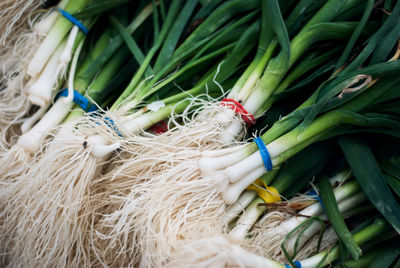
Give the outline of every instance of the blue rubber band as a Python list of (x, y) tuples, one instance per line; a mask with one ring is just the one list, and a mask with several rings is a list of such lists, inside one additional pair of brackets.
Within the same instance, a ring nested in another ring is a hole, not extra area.
[[(299, 261), (294, 261), (294, 264), (296, 268), (302, 268), (301, 262)], [(285, 268), (292, 268), (289, 264), (285, 264)]]
[(310, 196), (311, 196), (320, 203), (320, 204), (324, 209), (324, 206), (320, 197), (317, 192), (313, 189), (311, 190), (306, 194)]
[(122, 135), (119, 131), (113, 119), (109, 117), (105, 117), (104, 120), (105, 124), (112, 129), (121, 137), (122, 137)]
[[(81, 107), (84, 111), (89, 112), (93, 112), (97, 110), (97, 106), (93, 104), (85, 97), (81, 94), (75, 90), (74, 91), (73, 101)], [(69, 93), (67, 87), (57, 94), (56, 99), (59, 97), (64, 96), (62, 97), (67, 97)]]
[(58, 7), (59, 12), (68, 20), (78, 27), (85, 35), (87, 35), (89, 31), (83, 24), (82, 22), (81, 22), (72, 15), (66, 11), (59, 8)]
[(267, 171), (271, 171), (273, 167), (271, 158), (270, 157), (269, 153), (261, 137), (258, 137), (254, 139), (254, 141), (257, 145), (262, 158), (264, 164)]

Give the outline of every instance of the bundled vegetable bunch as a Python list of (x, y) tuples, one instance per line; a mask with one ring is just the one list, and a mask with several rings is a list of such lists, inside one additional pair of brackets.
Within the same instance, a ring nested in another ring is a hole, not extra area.
[(165, 0), (153, 1), (63, 0), (11, 2), (0, 3), (0, 20), (15, 17), (0, 33), (4, 49), (1, 53), (0, 106), (0, 236), (1, 264), (7, 267), (78, 267), (85, 266), (126, 267), (320, 267), (331, 265), (355, 267), (399, 265), (400, 195), (399, 145), (400, 61), (400, 1), (304, 0), (298, 1), (252, 0), (203, 1)]

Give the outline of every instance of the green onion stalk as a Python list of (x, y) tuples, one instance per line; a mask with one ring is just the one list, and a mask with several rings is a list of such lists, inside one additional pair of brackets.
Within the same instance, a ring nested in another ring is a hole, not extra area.
[[(1, 65), (0, 76), (1, 74), (0, 83), (2, 89), (0, 93), (0, 118), (1, 148), (4, 149), (8, 148), (15, 143), (17, 135), (20, 135), (20, 124), (26, 120), (25, 116), (31, 109), (31, 104), (27, 99), (26, 91), (32, 84), (26, 72), (27, 67), (35, 52), (54, 24), (55, 20), (59, 15), (59, 12), (51, 11), (40, 12), (35, 16), (33, 28), (27, 27), (27, 23), (20, 23), (25, 28), (21, 28), (22, 32), (13, 32), (12, 38), (14, 42), (8, 43), (3, 40), (3, 48), (0, 58)], [(13, 7), (5, 8), (7, 14), (13, 15), (12, 9), (19, 6), (15, 2)], [(64, 9), (69, 0), (63, 0), (57, 6)], [(7, 31), (11, 31), (12, 24), (7, 23), (8, 26), (3, 28)], [(20, 12), (30, 12), (29, 8)], [(8, 18), (8, 16), (0, 16), (3, 18)]]
[[(317, 117), (306, 127), (301, 124), (277, 138), (274, 127), (261, 136), (270, 155), (273, 166), (277, 167), (289, 158), (299, 151), (316, 141), (324, 138), (329, 137), (329, 131), (333, 131), (342, 124), (346, 124), (358, 126), (365, 126), (377, 124), (376, 118), (369, 118), (357, 113), (374, 101), (378, 94), (382, 94), (396, 83), (396, 79), (391, 86), (387, 79), (383, 81), (379, 81), (374, 85), (369, 88), (364, 85), (364, 89), (360, 95), (335, 109), (326, 112)], [(200, 168), (207, 176), (214, 175), (214, 178), (227, 179), (223, 196), (225, 201), (229, 204), (234, 203), (242, 191), (251, 183), (266, 172), (266, 169), (256, 144), (252, 143), (232, 153), (232, 149), (226, 156), (222, 156), (224, 152), (202, 152), (203, 155), (199, 162)], [(396, 121), (387, 121), (383, 120), (381, 124), (389, 124), (393, 123), (396, 127)], [(337, 97), (332, 100), (332, 103), (343, 100)], [(281, 127), (284, 121), (278, 121), (275, 125)]]
[[(136, 132), (149, 127), (155, 123), (168, 117), (172, 112), (176, 113), (186, 111), (190, 113), (195, 107), (188, 96), (197, 97), (200, 106), (202, 97), (198, 95), (208, 92), (206, 99), (210, 96), (217, 96), (221, 93), (218, 87), (212, 83), (217, 73), (225, 79), (218, 80), (228, 82), (238, 65), (253, 47), (248, 41), (255, 42), (258, 31), (258, 24), (253, 22), (247, 30), (244, 26), (256, 13), (252, 13), (243, 20), (240, 20), (220, 29), (220, 33), (228, 37), (230, 32), (235, 38), (227, 43), (217, 35), (212, 39), (208, 39), (208, 43), (203, 42), (203, 46), (197, 46), (197, 50), (183, 42), (179, 49), (186, 47), (182, 53), (174, 53), (167, 67), (161, 64), (162, 71), (148, 80), (144, 79), (141, 86), (134, 89), (127, 101), (121, 101), (121, 96), (110, 110), (118, 112), (124, 111), (122, 118), (131, 121), (135, 120), (136, 124), (122, 124), (115, 120), (115, 129), (108, 122), (107, 115), (97, 122), (97, 129), (107, 125), (106, 129), (85, 139), (88, 152), (97, 152), (91, 157), (104, 158), (110, 151), (103, 150), (103, 154), (95, 148), (107, 149), (102, 144), (98, 144), (102, 138), (111, 145), (121, 141), (124, 149), (128, 148), (129, 156), (139, 153), (132, 149), (132, 144), (138, 144), (138, 151), (144, 150), (145, 146), (141, 146), (141, 140), (147, 138), (147, 134), (133, 136)], [(118, 205), (109, 205), (124, 201), (119, 196), (128, 189), (127, 185), (134, 187), (138, 184), (137, 180), (131, 178), (119, 192), (119, 181), (116, 177), (108, 181), (108, 173), (103, 180), (109, 189), (115, 193), (103, 192), (104, 198), (98, 198), (99, 204), (106, 204), (108, 199), (113, 199), (110, 203), (99, 208), (97, 214), (106, 214), (104, 210), (113, 212), (112, 208), (118, 209)], [(100, 242), (107, 248), (99, 251), (105, 255), (104, 263), (108, 265), (135, 265), (140, 259), (132, 258), (132, 254), (115, 258), (118, 254), (140, 249), (135, 247), (121, 250), (117, 247), (110, 247), (111, 243)], [(165, 94), (165, 90), (171, 91), (171, 82), (175, 80), (184, 82), (191, 79), (185, 75), (188, 71), (203, 75), (191, 89), (175, 94)], [(164, 78), (167, 71), (185, 58), (187, 53), (196, 53), (196, 59), (190, 58), (186, 64), (174, 73)], [(221, 58), (230, 65), (219, 73)], [(134, 78), (143, 71), (150, 65), (141, 65)], [(111, 165), (108, 169), (118, 173), (119, 167), (115, 168)], [(113, 132), (114, 139), (110, 140), (106, 134)], [(148, 104), (143, 107), (137, 106), (143, 102)], [(99, 163), (97, 169), (100, 170), (103, 163)], [(150, 69), (156, 70), (157, 64)], [(165, 95), (161, 100), (156, 97)], [(210, 60), (214, 67), (210, 69)], [(158, 55), (163, 55), (164, 48)], [(99, 228), (96, 234), (104, 229)], [(124, 137), (119, 137), (117, 131)], [(188, 40), (193, 37), (189, 34)], [(129, 85), (127, 90), (132, 90)], [(155, 62), (159, 62), (159, 56)], [(81, 126), (77, 125), (79, 131)], [(172, 40), (168, 38), (166, 42)], [(182, 142), (182, 138), (177, 142)], [(116, 160), (117, 164), (121, 162)]]
[[(245, 43), (246, 39), (252, 44), (259, 29), (258, 23), (252, 23), (257, 12), (252, 10), (257, 6), (256, 1), (251, 1), (248, 6), (238, 1), (233, 1), (222, 5), (207, 17), (199, 27), (182, 40), (184, 36), (184, 25), (188, 22), (198, 3), (194, 1), (181, 6), (181, 1), (175, 0), (171, 4), (159, 32), (155, 38), (151, 47), (147, 54), (143, 54), (133, 38), (129, 38), (129, 33), (123, 28), (115, 17), (110, 17), (111, 22), (121, 34), (140, 66), (124, 91), (114, 103), (106, 117), (112, 118), (116, 128), (122, 137), (128, 138), (164, 119), (168, 118), (171, 112), (178, 113), (191, 110), (186, 108), (190, 103), (185, 97), (196, 96), (204, 93), (215, 78), (218, 73), (221, 78), (218, 82), (223, 84), (234, 72), (237, 67), (253, 46)], [(172, 81), (190, 81), (190, 75), (201, 75), (199, 80), (190, 86), (186, 93), (182, 93), (172, 97), (172, 95), (158, 99), (154, 97), (171, 88)], [(231, 65), (221, 72), (216, 61), (225, 61)], [(237, 19), (233, 16), (240, 11), (248, 12), (242, 17)], [(143, 108), (148, 99), (153, 101)], [(206, 70), (208, 64), (214, 67)], [(220, 14), (224, 14), (222, 20)], [(178, 41), (182, 42), (178, 47)], [(107, 124), (101, 123), (104, 127)]]
[[(286, 30), (292, 33), (295, 32), (294, 18), (297, 18), (303, 10), (310, 7), (309, 1), (301, 1), (295, 8), (286, 21), (286, 27), (282, 20), (279, 30), (270, 26), (271, 22), (267, 20), (262, 22), (262, 26), (266, 25), (269, 28), (264, 29), (260, 37), (259, 52), (252, 63), (229, 93), (227, 98), (235, 100), (243, 105), (244, 109), (248, 114), (258, 118), (270, 108), (274, 100), (273, 95), (284, 91), (297, 76), (287, 77), (283, 80), (293, 66), (297, 63), (300, 58), (306, 54), (311, 45), (319, 41), (327, 40), (342, 39), (347, 37), (354, 29), (351, 23), (329, 23), (337, 16), (355, 4), (355, 1), (329, 1), (323, 5), (293, 38), (290, 42)], [(222, 140), (227, 141), (232, 140), (243, 132), (243, 125), (236, 121), (229, 124), (226, 128), (226, 133), (223, 134)], [(267, 12), (272, 8), (269, 1), (263, 1), (264, 19), (272, 15)], [(305, 68), (296, 70), (299, 76), (303, 74), (309, 69)], [(280, 52), (274, 56), (278, 43), (282, 46)], [(278, 22), (274, 22), (271, 24), (278, 24)], [(261, 54), (260, 51), (266, 51)]]
[[(188, 151), (193, 157), (185, 157), (186, 161), (177, 159), (182, 156), (176, 154), (174, 161), (179, 162), (169, 170), (165, 170), (153, 178), (156, 182), (144, 204), (140, 203), (139, 207), (144, 208), (139, 215), (130, 210), (132, 217), (138, 217), (144, 221), (146, 227), (140, 226), (143, 230), (145, 239), (153, 239), (162, 245), (162, 236), (155, 236), (153, 230), (162, 227), (165, 233), (167, 221), (159, 222), (154, 221), (155, 215), (172, 219), (168, 223), (173, 231), (174, 226), (180, 226), (180, 230), (172, 233), (178, 237), (184, 227), (189, 229), (194, 238), (206, 235), (200, 229), (220, 230), (224, 221), (222, 216), (225, 209), (224, 204), (232, 204), (236, 202), (243, 191), (253, 182), (267, 172), (256, 143), (251, 143), (219, 150), (212, 150), (199, 152), (195, 150)], [(394, 62), (382, 63), (349, 73), (345, 76), (333, 81), (328, 90), (320, 90), (326, 95), (320, 100), (325, 102), (323, 107), (318, 110), (317, 115), (309, 121), (307, 125), (298, 123), (304, 119), (308, 112), (317, 110), (320, 103), (295, 111), (278, 121), (261, 137), (265, 143), (275, 169), (295, 154), (317, 141), (329, 138), (346, 130), (379, 125), (386, 128), (398, 129), (398, 123), (394, 118), (381, 119), (381, 116), (363, 113), (370, 106), (379, 101), (379, 96), (383, 96), (388, 91), (397, 89), (398, 80), (394, 75), (400, 63)], [(338, 96), (345, 88), (350, 89), (354, 84), (354, 77), (363, 73), (367, 76), (377, 77), (381, 79), (371, 86), (370, 80), (365, 78), (358, 90)], [(187, 214), (179, 209), (187, 205), (191, 204), (191, 213)], [(268, 187), (273, 196), (281, 194), (275, 189)], [(161, 197), (162, 202), (153, 198), (153, 194)], [(185, 183), (180, 183), (182, 174), (185, 178)], [(170, 187), (174, 189), (172, 194), (167, 191)], [(253, 148), (253, 153), (248, 152), (249, 148)], [(312, 102), (308, 99), (305, 103)], [(282, 182), (277, 181), (277, 186)], [(171, 209), (174, 205), (177, 209)], [(185, 233), (185, 237), (191, 236)], [(133, 206), (134, 202), (128, 204)]]
[[(9, 193), (14, 193), (7, 204), (7, 211), (13, 211), (7, 217), (5, 230), (12, 235), (10, 239), (6, 234), (5, 243), (11, 245), (11, 258), (17, 262), (24, 263), (29, 260), (39, 266), (49, 263), (55, 265), (68, 262), (72, 265), (80, 263), (86, 264), (96, 261), (95, 254), (91, 258), (87, 257), (93, 248), (84, 246), (85, 243), (91, 244), (95, 232), (90, 229), (95, 227), (89, 218), (96, 215), (90, 202), (86, 202), (90, 197), (91, 189), (97, 187), (96, 179), (102, 180), (99, 176), (103, 166), (109, 159), (112, 153), (119, 145), (118, 129), (111, 128), (108, 120), (101, 121), (92, 116), (86, 115), (82, 116), (82, 111), (74, 111), (70, 113), (73, 103), (64, 101), (69, 97), (59, 97), (43, 118), (32, 129), (32, 133), (20, 140), (19, 145), (33, 149), (38, 149), (37, 145), (42, 143), (37, 141), (46, 137), (51, 128), (44, 129), (49, 125), (56, 126), (64, 120), (64, 125), (60, 126), (55, 137), (45, 144), (45, 151), (35, 158), (35, 163), (26, 171), (20, 173), (16, 181), (11, 182), (7, 188)], [(128, 47), (118, 50), (90, 84), (86, 77), (91, 65), (89, 57), (82, 65), (75, 80), (70, 79), (68, 88), (72, 84), (74, 89), (83, 94), (84, 92), (95, 101), (99, 101), (97, 97), (107, 100), (102, 91), (109, 80), (115, 75), (123, 61), (128, 55)], [(163, 101), (167, 105), (157, 112), (157, 116), (165, 118), (174, 109), (184, 109), (191, 103), (183, 98), (190, 94), (195, 96), (205, 91), (205, 83), (211, 80), (218, 67), (218, 63), (212, 70), (206, 73), (200, 83), (191, 90), (170, 96), (164, 97)], [(222, 48), (202, 56), (188, 67), (195, 67), (217, 56), (225, 54), (235, 47), (236, 41), (230, 44), (222, 44)], [(101, 56), (109, 45), (105, 41), (109, 38), (101, 38), (98, 43), (100, 52), (92, 51), (93, 57)], [(30, 222), (19, 221), (25, 217), (31, 217), (40, 222), (53, 222), (51, 228), (46, 228), (47, 224), (39, 225), (34, 225)], [(189, 69), (184, 67), (182, 72), (174, 73), (164, 81), (170, 82)], [(69, 76), (74, 77), (74, 70), (78, 56), (77, 52)], [(19, 230), (28, 228), (36, 231), (19, 235)], [(62, 233), (64, 238), (56, 244), (56, 237)], [(253, 27), (249, 32), (254, 36), (257, 28)], [(57, 248), (55, 252), (48, 252), (46, 248)], [(22, 207), (18, 201), (23, 199), (26, 206)], [(81, 234), (89, 234), (85, 239), (81, 241)], [(200, 66), (196, 71), (203, 71), (204, 67)], [(33, 133), (37, 133), (35, 139), (31, 139)], [(32, 255), (35, 248), (40, 252)], [(79, 252), (71, 257), (70, 252)], [(22, 241), (32, 241), (27, 243), (22, 245)], [(40, 245), (33, 242), (41, 241)], [(41, 197), (42, 202), (36, 198)], [(66, 215), (61, 217), (55, 215)], [(243, 53), (242, 58), (247, 54)]]
[[(305, 137), (303, 135), (311, 125), (318, 122), (318, 113), (320, 113), (320, 123), (326, 126), (330, 124), (331, 132), (321, 129), (321, 135), (318, 139), (326, 139), (335, 135), (343, 134), (353, 128), (353, 131), (357, 131), (350, 125), (367, 126), (371, 123), (373, 127), (379, 121), (378, 117), (373, 118), (372, 114), (368, 117), (353, 112), (366, 111), (365, 109), (373, 109), (375, 102), (379, 103), (384, 101), (382, 99), (385, 94), (380, 91), (373, 92), (369, 91), (369, 87), (380, 78), (371, 82), (372, 78), (389, 75), (397, 69), (397, 62), (389, 62), (370, 66), (360, 71), (350, 71), (347, 67), (341, 75), (339, 72), (339, 78), (336, 83), (331, 80), (324, 84), (304, 103), (295, 111), (282, 120), (275, 123), (272, 128), (265, 133), (262, 137), (265, 143), (269, 152), (271, 153), (270, 149), (278, 149), (277, 159), (286, 159), (286, 153), (280, 150), (282, 145), (277, 141), (282, 141), (293, 134), (293, 141), (298, 141)], [(205, 176), (215, 177), (220, 176), (221, 180), (225, 176), (230, 177), (231, 175), (239, 180), (232, 178), (228, 184), (227, 189), (223, 195), (226, 202), (231, 203), (236, 201), (239, 195), (249, 184), (266, 172), (261, 172), (261, 168), (265, 169), (262, 164), (258, 170), (254, 165), (252, 169), (244, 170), (245, 166), (240, 164), (236, 165), (234, 164), (236, 156), (232, 149), (226, 152), (226, 158), (219, 156), (224, 154), (223, 151), (217, 152), (204, 152), (205, 157), (199, 162), (201, 167), (203, 159), (205, 165), (203, 171)], [(371, 53), (372, 50), (370, 45), (376, 42), (378, 36), (381, 36), (382, 30), (393, 22), (389, 21), (379, 29), (373, 37), (371, 42), (350, 66), (353, 67), (356, 62), (360, 64), (361, 60), (365, 61), (367, 53)], [(399, 81), (394, 77), (391, 79), (385, 77), (385, 81), (378, 81), (379, 88), (386, 92), (391, 92), (397, 89), (396, 83)], [(378, 114), (383, 118), (391, 120), (382, 123), (382, 128), (397, 129), (399, 120), (388, 115)], [(217, 168), (210, 172), (208, 164), (219, 166), (218, 159), (229, 162), (238, 168), (234, 170)], [(255, 194), (246, 192), (242, 199), (248, 204), (255, 198)], [(351, 101), (341, 107), (339, 103), (343, 103), (346, 94), (350, 94), (348, 97)], [(357, 92), (362, 94), (358, 100), (348, 92)], [(276, 168), (266, 175), (267, 179), (272, 176), (267, 175), (276, 173)], [(293, 152), (305, 147), (296, 145)], [(255, 163), (254, 158), (249, 159), (246, 164)], [(266, 209), (258, 208), (258, 216)], [(337, 126), (341, 123), (349, 124), (342, 126), (342, 130)], [(247, 175), (249, 180), (238, 179)], [(355, 248), (352, 254), (357, 257), (357, 251)], [(277, 182), (279, 187), (281, 183), (286, 184), (287, 180), (283, 182)], [(271, 181), (263, 179), (268, 185)], [(254, 213), (257, 214), (257, 209), (253, 208)], [(331, 91), (328, 95), (322, 96), (329, 91)], [(339, 110), (330, 110), (335, 107)], [(279, 194), (279, 191), (274, 191), (275, 194)], [(257, 158), (257, 153), (252, 156)], [(318, 105), (318, 97), (321, 102)], [(326, 88), (321, 90), (324, 86), (328, 86)], [(254, 143), (251, 146), (257, 147)], [(254, 220), (249, 219), (249, 221), (254, 222)], [(381, 69), (377, 72), (372, 70), (376, 70)], [(362, 90), (364, 87), (367, 91)], [(322, 91), (326, 92), (321, 95)], [(381, 97), (377, 96), (382, 93)], [(388, 57), (385, 55), (383, 59)], [(333, 97), (338, 94), (338, 97)], [(286, 130), (293, 130), (288, 132)], [(242, 150), (238, 148), (238, 151)]]
[[(219, 142), (215, 133), (225, 128), (225, 119), (217, 118), (221, 125), (214, 128), (213, 117), (206, 113), (207, 123), (212, 126), (214, 130), (209, 130), (196, 137), (191, 134), (195, 131), (188, 121), (182, 120), (186, 123), (184, 128), (178, 125), (163, 135), (149, 139), (136, 140), (130, 150), (134, 156), (125, 161), (106, 176), (115, 180), (126, 181), (120, 178), (125, 177), (135, 182), (135, 187), (131, 188), (120, 209), (111, 212), (102, 222), (104, 228), (101, 232), (106, 244), (112, 245), (121, 239), (125, 239), (121, 250), (109, 247), (110, 252), (109, 256), (113, 256), (114, 253), (140, 249), (138, 261), (142, 261), (143, 265), (154, 266), (162, 265), (174, 251), (174, 247), (168, 246), (178, 242), (183, 237), (197, 235), (190, 232), (191, 226), (218, 221), (215, 215), (222, 211), (224, 207), (224, 200), (212, 201), (212, 205), (206, 206), (192, 204), (196, 209), (189, 216), (178, 210), (186, 205), (191, 195), (198, 203), (202, 200), (210, 200), (210, 195), (218, 199), (221, 185), (213, 183), (215, 176), (202, 176), (198, 169), (200, 152), (206, 149), (202, 144), (212, 147)], [(117, 102), (112, 109), (119, 110), (118, 106), (122, 107), (123, 112), (130, 110), (137, 105), (140, 99), (135, 100), (131, 102)], [(348, 28), (352, 24), (343, 23), (338, 27), (348, 34), (354, 29), (354, 25)], [(118, 128), (129, 137), (129, 129), (122, 125), (117, 123)], [(154, 221), (155, 215), (168, 219), (164, 222)], [(136, 94), (141, 94), (141, 88), (146, 88), (146, 81), (144, 86), (133, 90)], [(167, 235), (154, 234), (154, 230), (163, 230)], [(141, 246), (131, 247), (131, 241)], [(178, 232), (175, 226), (184, 226)], [(257, 58), (260, 59), (264, 54), (263, 50)], [(228, 148), (225, 152), (237, 150)], [(204, 209), (211, 211), (208, 216)], [(186, 180), (184, 184), (179, 183), (180, 180)], [(136, 124), (132, 124), (128, 127), (134, 128)], [(203, 30), (202, 25), (196, 31)], [(155, 199), (154, 196), (166, 197)], [(185, 46), (184, 42), (178, 50)], [(231, 110), (229, 118), (233, 118)], [(137, 265), (136, 261), (129, 264)], [(154, 248), (160, 249), (154, 253)], [(120, 262), (115, 265), (125, 265)], [(132, 215), (127, 219), (126, 214)], [(138, 195), (142, 198), (133, 198)], [(220, 70), (223, 71), (223, 63)], [(115, 226), (110, 230), (109, 226)], [(138, 83), (133, 80), (132, 84)]]

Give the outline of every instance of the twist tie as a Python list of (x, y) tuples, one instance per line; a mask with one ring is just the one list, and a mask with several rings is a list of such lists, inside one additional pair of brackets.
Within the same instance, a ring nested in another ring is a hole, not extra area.
[(247, 112), (243, 106), (238, 102), (232, 99), (228, 99), (226, 98), (221, 100), (221, 105), (231, 108), (235, 113), (241, 116), (241, 117), (245, 122), (248, 128), (249, 127), (250, 127), (256, 123), (254, 116)]
[[(296, 268), (302, 268), (301, 262), (299, 261), (295, 261), (293, 262)], [(288, 264), (285, 264), (285, 268), (290, 268), (292, 267)]]
[[(79, 93), (78, 91), (74, 90), (73, 93), (74, 91), (73, 101), (81, 107), (84, 111), (89, 112), (93, 112), (97, 110), (97, 106), (89, 101), (86, 97)], [(57, 94), (56, 99), (62, 96), (63, 97), (67, 97), (68, 95), (68, 89), (66, 88)]]
[(271, 171), (273, 167), (271, 158), (270, 157), (269, 153), (261, 137), (258, 137), (254, 139), (254, 141), (257, 145), (265, 167), (267, 171)]
[(281, 201), (281, 198), (279, 193), (277, 189), (272, 186), (267, 186), (263, 180), (259, 179), (257, 179), (253, 184), (249, 185), (246, 189), (256, 191), (259, 197), (265, 201), (265, 203), (273, 203)]
[(76, 26), (86, 35), (87, 35), (89, 31), (83, 23), (73, 16), (73, 15), (62, 9), (58, 8), (59, 11), (62, 15), (64, 17)]
[(307, 195), (312, 197), (319, 202), (322, 207), (324, 208), (324, 206), (320, 197), (317, 192), (314, 189), (310, 190), (307, 194)]

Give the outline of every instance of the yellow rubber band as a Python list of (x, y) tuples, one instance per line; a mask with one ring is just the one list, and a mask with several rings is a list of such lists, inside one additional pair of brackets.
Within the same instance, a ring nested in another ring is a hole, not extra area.
[(256, 191), (259, 197), (263, 199), (266, 203), (273, 203), (281, 201), (280, 195), (278, 191), (274, 187), (270, 186), (267, 186), (263, 180), (259, 179), (258, 178), (255, 182), (247, 187), (247, 190), (252, 190)]

